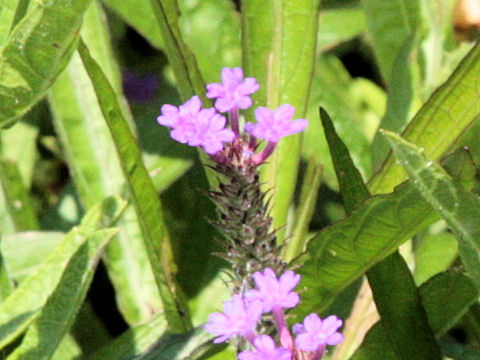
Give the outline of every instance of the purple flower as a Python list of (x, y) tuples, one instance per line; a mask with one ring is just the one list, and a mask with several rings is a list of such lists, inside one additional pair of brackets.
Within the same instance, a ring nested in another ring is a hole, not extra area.
[(292, 271), (285, 272), (278, 280), (273, 270), (267, 267), (263, 272), (254, 272), (253, 277), (258, 289), (248, 290), (245, 295), (246, 299), (250, 301), (260, 300), (263, 304), (263, 311), (266, 312), (272, 311), (273, 307), (288, 308), (294, 308), (299, 302), (299, 295), (291, 290), (297, 285), (300, 280), (300, 275), (296, 274)]
[(253, 332), (256, 326), (257, 322), (260, 318), (262, 313), (262, 304), (258, 301), (246, 303), (241, 296), (235, 293), (231, 300), (224, 302), (224, 313), (214, 313), (209, 316), (209, 322), (205, 324), (204, 329), (212, 334), (221, 335), (214, 340), (214, 343), (219, 343), (224, 342), (235, 335), (239, 335), (244, 336), (248, 339), (253, 340), (254, 335)]
[(226, 122), (225, 117), (217, 114), (213, 108), (205, 109), (201, 109), (201, 101), (198, 96), (194, 96), (184, 104), (177, 107), (168, 104), (161, 106), (162, 115), (156, 119), (162, 125), (170, 127), (174, 130), (169, 135), (175, 140), (182, 143), (186, 143), (191, 146), (202, 146), (208, 154), (214, 154), (223, 149), (223, 142), (232, 142), (235, 136), (232, 130), (225, 128)]
[(216, 109), (221, 112), (226, 112), (237, 108), (246, 109), (252, 105), (252, 101), (249, 96), (258, 90), (259, 86), (255, 78), (250, 77), (243, 79), (243, 70), (239, 67), (235, 68), (223, 68), (221, 78), (222, 76), (222, 84), (218, 83), (207, 84), (207, 92), (206, 96), (209, 98), (217, 98), (215, 105)]
[(299, 119), (291, 121), (295, 111), (294, 107), (288, 104), (284, 104), (273, 111), (265, 107), (260, 107), (255, 110), (255, 117), (257, 121), (256, 124), (248, 122), (245, 126), (245, 131), (258, 138), (266, 140), (270, 142), (276, 143), (283, 137), (303, 131), (308, 124), (308, 121), (304, 119)]
[(303, 324), (295, 324), (293, 327), (293, 332), (297, 334), (295, 341), (298, 348), (305, 351), (316, 351), (319, 347), (327, 345), (336, 345), (343, 341), (343, 335), (336, 331), (343, 325), (342, 320), (338, 319), (336, 316), (332, 315), (323, 320), (316, 314), (312, 313), (305, 318)]
[(238, 356), (238, 360), (290, 360), (292, 356), (291, 352), (287, 349), (283, 348), (276, 348), (274, 341), (270, 336), (266, 335), (261, 335), (254, 339), (253, 343), (257, 351), (245, 351), (241, 352)]
[(234, 140), (235, 136), (234, 132), (230, 129), (225, 128), (226, 122), (225, 117), (220, 115), (212, 108), (210, 109), (205, 109), (201, 110), (194, 124), (195, 128), (194, 134), (189, 141), (189, 145), (194, 146), (202, 146), (208, 154), (214, 154), (223, 149), (223, 142), (230, 142)]

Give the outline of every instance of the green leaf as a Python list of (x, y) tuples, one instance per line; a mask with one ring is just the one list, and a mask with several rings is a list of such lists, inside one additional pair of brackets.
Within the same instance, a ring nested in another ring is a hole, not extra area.
[(434, 275), (440, 272), (447, 270), (452, 264), (458, 255), (456, 238), (452, 234), (448, 233), (440, 233), (442, 234), (427, 235), (422, 241), (415, 251), (415, 261), (414, 276), (416, 284), (421, 284)]
[[(471, 280), (461, 272), (453, 270), (437, 275), (419, 288), (422, 303), (426, 312), (431, 327), (436, 337), (438, 337), (444, 334), (468, 309), (476, 300), (479, 294)], [(392, 360), (398, 360), (386, 335), (384, 325), (380, 321), (368, 332), (361, 346), (349, 360), (369, 360), (373, 359)], [(452, 293), (457, 296), (451, 296)]]
[(79, 47), (80, 56), (94, 87), (101, 110), (109, 128), (121, 163), (124, 174), (127, 179), (132, 198), (143, 233), (143, 237), (156, 282), (159, 289), (170, 330), (184, 332), (190, 328), (190, 323), (188, 310), (182, 298), (181, 290), (176, 283), (174, 277), (175, 268), (169, 236), (163, 220), (161, 205), (153, 185), (143, 164), (140, 151), (118, 105), (115, 93), (99, 66), (91, 56), (82, 41)]
[[(0, 185), (6, 204), (6, 209), (13, 224), (12, 232), (17, 231), (34, 230), (38, 228), (38, 224), (28, 191), (24, 186), (19, 171), (15, 162), (0, 159)], [(3, 233), (9, 233), (4, 228)]]
[(0, 248), (11, 277), (17, 282), (21, 282), (37, 270), (37, 269), (54, 250), (56, 246), (60, 243), (65, 236), (63, 232), (41, 231), (34, 231), (30, 232), (19, 232), (5, 236), (2, 239)]
[[(129, 194), (124, 185), (128, 182), (123, 173), (113, 140), (98, 103), (94, 88), (78, 54), (75, 53), (65, 72), (60, 75), (49, 94), (49, 99), (54, 117), (54, 124), (72, 171), (72, 178), (75, 183), (78, 195), (83, 205), (87, 209), (104, 197), (112, 195)], [(137, 214), (132, 204), (127, 208), (118, 223), (120, 229), (114, 240), (109, 243), (104, 255), (105, 264), (114, 288), (118, 306), (128, 324), (134, 324), (147, 321), (153, 314), (163, 308), (145, 247)], [(120, 75), (107, 37), (98, 34), (108, 34), (99, 3), (93, 3), (86, 13), (82, 33), (86, 35), (85, 41), (93, 48), (93, 56), (100, 61), (102, 68), (106, 70), (115, 88), (119, 103), (126, 103), (121, 94)], [(123, 113), (131, 125), (134, 121), (128, 111), (124, 109)]]
[(19, 285), (16, 289), (0, 306), (0, 349), (16, 338), (35, 318), (56, 287), (68, 262), (81, 245), (85, 243), (95, 232), (101, 223), (105, 225), (112, 224), (124, 209), (125, 202), (117, 198), (108, 198), (102, 203), (92, 208), (84, 217), (81, 224), (70, 231), (39, 268)]
[(149, 41), (151, 45), (159, 49), (164, 49), (164, 44), (161, 33), (156, 20), (150, 0), (103, 0), (104, 3), (119, 15), (132, 27), (140, 34)]
[(382, 320), (382, 326), (387, 340), (391, 345), (399, 359), (403, 360), (418, 359), (442, 360), (441, 352), (436, 342), (431, 328), (428, 323), (426, 314), (412, 276), (405, 261), (399, 253), (395, 252), (367, 272), (375, 303)]
[(167, 323), (163, 313), (159, 313), (146, 323), (131, 328), (107, 345), (101, 348), (90, 356), (89, 355), (88, 360), (123, 360), (147, 351), (167, 332)]
[[(378, 311), (386, 326), (385, 330), (389, 339), (400, 359), (412, 359), (411, 349), (415, 349), (417, 359), (435, 359), (440, 358), (440, 352), (430, 329), (412, 276), (405, 262), (397, 251), (368, 270), (367, 275)], [(326, 112), (321, 107), (320, 115), (330, 149), (343, 200), (348, 215), (370, 195), (358, 171), (355, 167), (346, 147), (336, 133), (331, 120)], [(401, 303), (397, 299), (402, 299)]]
[(305, 315), (311, 312), (317, 312), (326, 308), (342, 290), (376, 263), (382, 260), (392, 253), (404, 242), (433, 222), (438, 218), (434, 211), (418, 194), (410, 183), (399, 186), (393, 194), (373, 196), (366, 200), (361, 206), (354, 210), (350, 216), (323, 230), (308, 243), (307, 253), (297, 258), (296, 263), (305, 265), (298, 271), (302, 276), (301, 286), (305, 287), (298, 313)]
[(94, 271), (104, 249), (109, 240), (115, 235), (118, 229), (102, 229), (93, 233), (86, 242), (81, 245), (69, 261), (55, 290), (47, 301), (40, 314), (29, 328), (24, 337), (21, 344), (7, 359), (13, 360), (22, 359), (50, 359), (72, 324), (77, 313), (85, 297), (93, 276)]
[(319, 11), (320, 13), (319, 24), (320, 22), (317, 44), (317, 48), (323, 51), (327, 51), (343, 42), (347, 41), (362, 34), (366, 29), (366, 22), (364, 12), (358, 7), (353, 8), (349, 7), (343, 7)]
[[(244, 68), (246, 75), (256, 77), (262, 88), (253, 96), (256, 104), (273, 109), (286, 102), (296, 108), (295, 118), (300, 118), (305, 115), (314, 64), (315, 45), (317, 33), (319, 0), (297, 1), (293, 0), (267, 1), (243, 0), (242, 5), (242, 17)], [(279, 143), (275, 151), (261, 170), (265, 189), (275, 189), (271, 200), (272, 206), (271, 213), (273, 220), (273, 228), (284, 229), (287, 213), (294, 193), (300, 155), (301, 135), (294, 135), (283, 139)], [(277, 232), (279, 241), (283, 242), (284, 230)]]
[(459, 247), (459, 253), (466, 268), (476, 285), (480, 288), (480, 201), (477, 196), (464, 190), (461, 186), (455, 184), (445, 170), (425, 156), (423, 151), (392, 133), (386, 132), (385, 133), (394, 150), (396, 156), (412, 180), (414, 185), (422, 196), (445, 220), (457, 238)]
[(53, 81), (67, 63), (76, 45), (83, 14), (91, 0), (59, 0), (57, 1), (34, 2), (29, 11), (17, 25), (0, 51), (0, 126), (4, 127), (11, 124), (23, 114), (43, 96)]
[[(478, 102), (478, 94), (476, 86), (480, 75), (480, 45), (477, 44), (463, 60), (452, 75), (429, 99), (411, 121), (402, 135), (404, 139), (425, 149), (425, 154), (433, 160), (438, 160), (451, 149), (464, 131), (477, 119), (480, 112), (480, 102)], [(406, 175), (400, 164), (396, 164), (392, 156), (389, 156), (378, 173), (370, 179), (369, 188), (372, 193), (382, 193), (389, 192), (397, 185), (405, 179)]]
[(0, 48), (4, 45), (7, 40), (10, 33), (14, 26), (20, 19), (24, 14), (30, 0), (2, 0), (0, 4)]
[(0, 251), (0, 303), (2, 303), (10, 294), (14, 289), (14, 285), (11, 277), (6, 266), (3, 254)]
[(389, 83), (393, 74), (394, 62), (409, 37), (420, 30), (420, 3), (416, 1), (403, 0), (391, 1), (361, 0), (362, 6), (365, 12), (367, 27), (373, 46), (373, 50), (376, 56), (383, 78)]

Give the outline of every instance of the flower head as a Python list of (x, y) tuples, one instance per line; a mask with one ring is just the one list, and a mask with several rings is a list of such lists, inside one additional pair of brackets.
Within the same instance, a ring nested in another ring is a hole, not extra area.
[(247, 109), (252, 105), (252, 101), (249, 96), (258, 90), (259, 86), (255, 78), (250, 77), (243, 79), (243, 70), (238, 67), (236, 68), (224, 68), (222, 71), (222, 83), (213, 83), (207, 85), (207, 92), (206, 96), (209, 98), (216, 98), (215, 106), (218, 111), (225, 112), (238, 108), (243, 109)]
[(205, 109), (201, 109), (201, 101), (198, 96), (194, 96), (184, 104), (177, 107), (167, 104), (162, 106), (162, 115), (156, 119), (162, 125), (170, 127), (174, 130), (169, 135), (175, 140), (182, 143), (186, 143), (191, 146), (202, 146), (208, 154), (214, 154), (223, 149), (223, 143), (230, 142), (234, 139), (235, 135), (232, 130), (225, 128), (226, 122), (225, 117), (217, 114), (213, 108)]
[(260, 318), (262, 313), (262, 304), (257, 301), (246, 303), (241, 296), (235, 293), (231, 300), (224, 302), (224, 313), (214, 313), (209, 316), (209, 321), (204, 327), (205, 330), (213, 334), (220, 336), (215, 339), (213, 343), (219, 343), (224, 342), (235, 335), (247, 336), (252, 335), (257, 323)]
[(258, 289), (248, 290), (245, 295), (248, 301), (253, 301), (260, 300), (263, 305), (263, 312), (270, 312), (274, 307), (287, 308), (294, 308), (300, 301), (298, 294), (292, 291), (300, 280), (300, 275), (296, 274), (292, 271), (287, 271), (278, 279), (272, 269), (267, 268), (262, 272), (254, 272), (253, 277)]
[(295, 324), (293, 327), (293, 332), (297, 334), (295, 341), (298, 348), (305, 351), (316, 351), (319, 347), (327, 345), (336, 345), (343, 341), (343, 335), (336, 331), (343, 325), (342, 320), (338, 319), (336, 316), (332, 315), (323, 320), (316, 314), (312, 313), (305, 318), (303, 324)]
[(290, 360), (292, 356), (291, 352), (288, 349), (275, 347), (274, 340), (270, 336), (266, 335), (263, 335), (256, 337), (253, 343), (257, 351), (244, 351), (239, 354), (238, 357), (239, 360)]
[(257, 123), (248, 122), (245, 126), (245, 131), (258, 138), (266, 140), (270, 142), (276, 143), (283, 137), (303, 131), (308, 126), (308, 121), (304, 119), (298, 119), (291, 121), (295, 111), (294, 107), (288, 104), (284, 104), (273, 111), (265, 107), (260, 107), (255, 110), (255, 116)]

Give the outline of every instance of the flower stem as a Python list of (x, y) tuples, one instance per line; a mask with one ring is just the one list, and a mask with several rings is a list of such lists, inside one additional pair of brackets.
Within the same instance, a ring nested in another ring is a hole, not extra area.
[(235, 108), (230, 111), (231, 127), (232, 130), (235, 134), (238, 139), (239, 133), (240, 135), (239, 122), (239, 109), (237, 108)]

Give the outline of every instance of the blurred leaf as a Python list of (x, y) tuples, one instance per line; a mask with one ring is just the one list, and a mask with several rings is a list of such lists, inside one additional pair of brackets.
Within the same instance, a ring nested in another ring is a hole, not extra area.
[[(98, 103), (93, 86), (78, 54), (74, 54), (65, 72), (61, 74), (52, 88), (49, 98), (54, 117), (54, 125), (66, 154), (79, 197), (86, 210), (105, 196), (130, 193), (125, 187), (127, 180), (123, 174), (113, 140)], [(115, 294), (120, 311), (129, 324), (144, 322), (163, 307), (144, 245), (139, 221), (133, 206), (128, 206), (118, 223), (120, 230), (114, 240), (109, 243), (104, 255), (105, 264), (115, 290)], [(82, 33), (86, 35), (85, 41), (93, 48), (93, 54), (101, 63), (102, 69), (106, 69), (109, 77), (115, 85), (116, 95), (120, 102), (126, 102), (121, 94), (120, 76), (107, 36), (98, 34), (107, 34), (103, 14), (98, 4), (93, 3), (86, 13)], [(123, 108), (123, 113), (132, 124), (133, 119), (127, 110)]]
[(72, 324), (90, 285), (96, 266), (107, 243), (116, 233), (118, 229), (102, 229), (93, 233), (86, 242), (81, 245), (69, 261), (55, 290), (46, 302), (41, 312), (29, 328), (24, 337), (21, 344), (7, 359), (13, 360), (18, 359), (50, 359)]
[(70, 231), (40, 267), (17, 287), (13, 293), (0, 306), (0, 349), (12, 341), (33, 321), (49, 297), (55, 289), (68, 262), (81, 245), (85, 243), (91, 236), (95, 236), (95, 232), (101, 222), (107, 226), (116, 221), (126, 203), (117, 198), (108, 198), (102, 203), (92, 208), (85, 216), (79, 226)]
[(371, 37), (374, 52), (382, 75), (386, 82), (390, 83), (391, 78), (394, 73), (394, 62), (407, 40), (415, 33), (420, 31), (421, 20), (420, 13), (420, 2), (405, 0), (390, 1), (360, 0), (365, 13), (368, 32)]
[[(353, 103), (353, 89), (354, 83), (338, 58), (331, 56), (322, 56), (317, 62), (311, 88), (308, 109), (306, 117), (309, 121), (309, 125), (304, 133), (303, 144), (303, 156), (308, 159), (312, 156), (324, 166), (324, 178), (332, 188), (337, 188), (337, 182), (328, 145), (325, 139), (324, 130), (318, 118), (318, 110), (320, 106), (325, 108), (334, 120), (336, 130), (347, 146), (356, 166), (364, 176), (368, 176), (371, 168), (370, 145), (362, 129), (362, 124), (358, 120), (364, 118)], [(366, 93), (363, 88), (361, 93)], [(363, 103), (361, 107), (365, 107)]]
[[(402, 135), (407, 140), (425, 149), (425, 154), (433, 160), (437, 160), (454, 146), (461, 134), (477, 119), (480, 112), (480, 103), (478, 97), (477, 84), (480, 72), (480, 45), (477, 44), (463, 60), (449, 79), (429, 99), (411, 121)], [(395, 162), (391, 154), (384, 163), (380, 171), (371, 178), (369, 186), (372, 193), (383, 193), (391, 191), (394, 187), (405, 179), (406, 175), (401, 166)]]
[(150, 0), (101, 0), (118, 14), (132, 27), (146, 39), (155, 47), (159, 49), (164, 49), (164, 44), (161, 33), (156, 20)]
[[(419, 288), (422, 303), (427, 314), (428, 319), (432, 329), (437, 337), (443, 335), (468, 309), (474, 301), (478, 298), (479, 294), (471, 280), (460, 271), (448, 271), (434, 277)], [(398, 360), (395, 354), (386, 335), (382, 321), (372, 327), (366, 336), (361, 346), (349, 360), (369, 360), (373, 359), (392, 360)], [(451, 294), (456, 294), (456, 296), (451, 296)]]
[[(392, 74), (390, 79), (386, 109), (385, 113), (378, 128), (380, 128), (396, 132), (400, 132), (404, 127), (408, 120), (410, 115), (410, 110), (415, 94), (416, 85), (414, 81), (414, 75), (412, 72), (412, 51), (415, 45), (415, 37), (412, 35), (407, 38), (405, 42), (399, 50), (398, 56), (394, 60), (392, 67)], [(374, 171), (377, 171), (386, 157), (390, 149), (388, 143), (382, 135), (377, 132), (372, 144), (372, 159)]]
[[(242, 17), (244, 69), (247, 76), (255, 76), (262, 88), (253, 97), (256, 105), (266, 106), (273, 109), (282, 104), (288, 103), (295, 107), (296, 111), (294, 118), (301, 118), (305, 115), (314, 65), (315, 46), (317, 37), (319, 0), (297, 1), (291, 0), (258, 2), (254, 0), (243, 0), (242, 5)], [(301, 145), (301, 134), (281, 139), (275, 151), (268, 161), (261, 169), (262, 179), (265, 183), (264, 189), (276, 189), (271, 195), (273, 227), (280, 230), (277, 234), (279, 243), (283, 241), (287, 213), (291, 203), (297, 176)]]
[(461, 186), (455, 184), (444, 170), (426, 157), (421, 150), (392, 133), (386, 132), (385, 133), (394, 150), (396, 156), (412, 180), (414, 185), (422, 196), (445, 220), (456, 236), (458, 241), (459, 254), (466, 268), (476, 285), (480, 288), (480, 201), (477, 196), (464, 190)]
[(83, 14), (91, 0), (58, 0), (45, 2), (35, 1), (27, 15), (19, 22), (0, 51), (0, 113), (0, 126), (6, 126), (12, 124), (17, 118), (23, 114), (43, 96), (55, 78), (67, 63), (76, 45)]
[[(200, 70), (206, 83), (220, 82), (220, 75), (222, 68), (240, 66), (241, 45), (240, 42), (240, 16), (236, 13), (233, 2), (229, 0), (179, 0), (178, 3), (181, 13), (179, 24), (185, 42), (195, 55)], [(205, 88), (202, 93), (197, 95), (203, 95)]]
[(14, 285), (11, 277), (6, 266), (3, 254), (0, 251), (0, 305), (7, 298), (14, 289)]
[(480, 350), (475, 348), (471, 348), (460, 344), (445, 342), (442, 345), (442, 349), (445, 355), (452, 359), (459, 360), (476, 360), (480, 358)]
[(399, 253), (395, 252), (367, 272), (375, 303), (382, 320), (382, 327), (387, 341), (393, 348), (397, 358), (402, 360), (419, 359), (442, 359), (441, 352), (435, 339), (433, 332), (428, 323), (426, 314), (412, 276), (405, 261)]
[(41, 106), (35, 106), (19, 121), (15, 125), (10, 128), (0, 132), (0, 152), (3, 158), (16, 162), (24, 185), (28, 189), (30, 188), (34, 168), (37, 157), (37, 138), (39, 131), (38, 126), (41, 114)]
[(158, 313), (151, 320), (144, 324), (133, 327), (107, 345), (101, 348), (89, 357), (88, 360), (121, 360), (128, 359), (149, 349), (167, 332), (167, 323), (163, 313)]
[(296, 212), (296, 221), (291, 238), (285, 246), (283, 259), (288, 262), (303, 252), (306, 243), (308, 239), (309, 225), (314, 212), (319, 188), (321, 184), (321, 180), (323, 171), (323, 167), (316, 162), (312, 157), (307, 163), (306, 169), (303, 180), (298, 208)]
[(0, 47), (2, 47), (6, 42), (10, 33), (13, 28), (23, 16), (29, 3), (29, 0), (2, 0), (0, 8)]
[(74, 360), (80, 357), (82, 353), (80, 347), (76, 343), (74, 339), (68, 333), (63, 339), (57, 348), (55, 352), (51, 358), (53, 360)]
[(127, 179), (132, 198), (142, 230), (144, 241), (155, 278), (162, 299), (166, 317), (171, 330), (183, 332), (190, 328), (190, 322), (188, 310), (182, 297), (181, 290), (174, 280), (175, 268), (169, 236), (164, 223), (160, 200), (159, 199), (142, 161), (140, 151), (119, 107), (114, 91), (99, 66), (90, 55), (88, 50), (82, 41), (79, 48), (81, 58), (91, 80), (103, 115), (112, 135), (124, 174)]
[(181, 33), (179, 24), (180, 14), (178, 4), (176, 0), (150, 0), (157, 23), (160, 28), (164, 42), (166, 54), (173, 69), (182, 101), (186, 101), (194, 95), (200, 96), (205, 101), (204, 106), (207, 107), (212, 102), (204, 96), (205, 90), (205, 85), (194, 55), (187, 46)]
[(421, 284), (431, 277), (440, 272), (447, 270), (449, 266), (453, 263), (457, 255), (457, 245), (455, 237), (449, 233), (440, 233), (442, 234), (428, 235), (422, 240), (420, 245), (415, 252), (415, 267), (414, 276), (416, 284)]
[(319, 25), (319, 29), (317, 41), (317, 50), (326, 51), (342, 43), (362, 34), (366, 29), (365, 13), (362, 9), (357, 7), (353, 8), (347, 7), (341, 7), (343, 8), (338, 8), (320, 11)]
[[(34, 210), (31, 203), (31, 199), (27, 190), (24, 186), (19, 171), (15, 162), (0, 159), (0, 184), (2, 193), (6, 203), (6, 209), (13, 224), (13, 227), (10, 232), (30, 230), (34, 230), (38, 228), (38, 224)], [(8, 234), (7, 229), (2, 229), (4, 234)]]
[(1, 244), (1, 252), (3, 256), (11, 277), (17, 282), (21, 282), (27, 277), (34, 273), (37, 269), (52, 252), (65, 236), (63, 232), (37, 231), (31, 231), (27, 232), (19, 232), (3, 237)]

